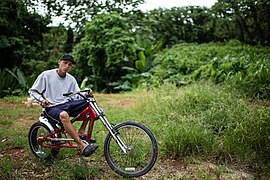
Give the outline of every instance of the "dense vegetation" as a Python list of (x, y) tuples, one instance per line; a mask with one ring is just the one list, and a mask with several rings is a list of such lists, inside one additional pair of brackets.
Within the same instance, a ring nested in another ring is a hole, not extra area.
[(159, 84), (163, 82), (170, 82), (179, 86), (189, 84), (204, 79), (210, 80), (217, 84), (222, 83), (228, 83), (233, 87), (237, 89), (242, 93), (252, 97), (269, 98), (270, 94), (270, 48), (266, 47), (246, 45), (236, 41), (231, 41), (227, 43), (217, 43), (197, 44), (185, 43), (176, 45), (171, 48), (159, 54), (155, 61), (156, 66), (152, 69), (153, 75), (149, 82), (153, 82), (150, 84)]
[[(73, 53), (79, 64), (72, 73), (76, 76), (79, 82), (88, 85), (92, 85), (95, 90), (107, 92), (117, 92), (123, 90), (129, 90), (139, 85), (153, 75), (152, 69), (156, 66), (154, 60), (157, 53), (180, 43), (195, 43), (224, 42), (234, 39), (246, 44), (269, 46), (269, 3), (263, 0), (252, 1), (254, 0), (219, 1), (211, 8), (192, 6), (167, 9), (157, 9), (147, 12), (141, 12), (137, 7), (144, 0), (120, 1), (85, 1), (81, 2), (73, 1), (63, 1), (11, 0), (2, 0), (0, 12), (1, 18), (0, 25), (1, 29), (0, 50), (1, 59), (0, 64), (0, 77), (5, 80), (0, 83), (0, 97), (12, 94), (18, 94), (23, 93), (32, 85), (33, 81), (42, 70), (55, 67), (56, 61), (64, 52)], [(48, 25), (53, 17), (63, 15), (70, 26), (66, 27), (61, 24), (56, 27)], [(44, 14), (39, 14), (42, 6)], [(213, 59), (205, 59), (205, 63)], [(182, 79), (176, 79), (179, 83)], [(255, 67), (254, 71), (259, 70)]]
[[(219, 165), (224, 164), (239, 167), (247, 166), (245, 170), (254, 172), (254, 178), (269, 177), (269, 132), (270, 64), (270, 21), (270, 3), (264, 0), (238, 0), (218, 1), (213, 7), (209, 8), (193, 6), (168, 9), (157, 9), (147, 12), (142, 12), (136, 8), (143, 0), (123, 1), (84, 1), (80, 3), (76, 1), (64, 1), (65, 6), (70, 10), (65, 11), (59, 0), (41, 1), (46, 10), (45, 15), (40, 15), (36, 9), (37, 0), (1, 0), (0, 5), (0, 80), (0, 98), (5, 97), (5, 101), (10, 101), (8, 95), (26, 95), (27, 90), (41, 71), (57, 66), (57, 60), (63, 52), (72, 53), (78, 63), (71, 72), (78, 80), (82, 88), (91, 87), (97, 92), (116, 92), (131, 91), (131, 96), (141, 96), (137, 104), (124, 112), (119, 108), (108, 108), (108, 116), (118, 122), (125, 121), (127, 116), (134, 120), (138, 120), (150, 127), (158, 139), (161, 151), (160, 158), (186, 159), (191, 156), (214, 162)], [(0, 138), (5, 139), (13, 129), (13, 123), (5, 117), (15, 120), (24, 113), (19, 111), (15, 115), (8, 110), (2, 109), (0, 116)], [(56, 27), (49, 26), (52, 16), (66, 15), (67, 21), (75, 26), (66, 27), (62, 24)], [(19, 143), (20, 139), (15, 139), (16, 147), (25, 148), (26, 143)], [(54, 170), (48, 177), (53, 177), (60, 172)], [(9, 146), (13, 147), (14, 142), (8, 142)], [(73, 174), (74, 178), (82, 176)], [(104, 137), (102, 133), (99, 143)], [(2, 143), (0, 148), (6, 148)], [(223, 172), (221, 167), (218, 172)], [(40, 114), (35, 110), (36, 115)]]

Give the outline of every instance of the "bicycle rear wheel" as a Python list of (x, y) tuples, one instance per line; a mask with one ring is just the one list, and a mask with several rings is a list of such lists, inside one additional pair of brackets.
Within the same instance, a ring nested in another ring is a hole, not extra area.
[[(60, 149), (54, 149), (43, 147), (38, 143), (38, 138), (41, 138), (47, 135), (51, 132), (47, 126), (41, 122), (38, 121), (32, 125), (29, 131), (28, 137), (28, 141), (30, 146), (30, 148), (34, 155), (39, 158), (46, 159), (53, 157), (54, 157), (59, 153)], [(45, 141), (44, 140), (43, 145), (51, 145), (54, 143), (49, 141)]]
[(121, 139), (128, 148), (130, 150), (125, 154), (112, 137), (110, 133), (107, 136), (104, 143), (104, 148), (105, 158), (110, 167), (117, 173), (125, 177), (136, 177), (141, 176), (149, 172), (154, 165), (156, 161), (158, 154), (158, 148), (157, 143), (154, 136), (148, 128), (141, 124), (133, 122), (124, 122), (114, 127), (115, 132)]

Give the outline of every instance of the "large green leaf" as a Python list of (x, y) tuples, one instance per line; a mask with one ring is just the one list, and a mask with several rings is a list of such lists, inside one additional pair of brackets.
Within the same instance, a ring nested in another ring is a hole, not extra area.
[(139, 61), (138, 59), (135, 63), (135, 67), (142, 72), (144, 72), (144, 70), (146, 58), (143, 51), (141, 51), (138, 53)]

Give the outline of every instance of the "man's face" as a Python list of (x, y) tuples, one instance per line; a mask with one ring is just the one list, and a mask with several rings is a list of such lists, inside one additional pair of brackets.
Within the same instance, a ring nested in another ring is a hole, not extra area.
[(58, 62), (59, 66), (59, 70), (64, 73), (66, 73), (70, 70), (73, 65), (73, 63), (71, 61), (67, 60), (59, 60)]

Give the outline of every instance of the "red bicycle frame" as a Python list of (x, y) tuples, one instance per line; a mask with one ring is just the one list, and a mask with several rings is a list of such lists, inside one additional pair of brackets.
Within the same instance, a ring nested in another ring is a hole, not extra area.
[[(81, 96), (88, 102), (88, 106), (80, 113), (76, 117), (71, 120), (71, 123), (74, 123), (76, 121), (89, 121), (87, 137), (86, 136), (86, 141), (88, 141), (88, 143), (91, 138), (92, 134), (92, 132), (95, 120), (100, 119), (103, 124), (107, 129), (121, 149), (122, 149), (125, 154), (129, 151), (129, 147), (126, 146), (114, 130), (110, 123), (108, 121), (103, 113), (103, 112), (98, 106), (93, 96), (88, 98), (86, 98), (78, 92), (74, 92), (76, 93), (67, 93), (67, 96), (71, 95), (75, 95), (77, 94)], [(58, 149), (63, 147), (72, 148), (76, 148), (78, 144), (73, 144), (74, 140), (75, 139), (69, 138), (68, 139), (68, 135), (66, 131), (58, 125), (55, 125), (59, 127), (54, 128), (54, 131), (43, 137), (39, 137), (38, 140), (39, 145), (50, 148), (54, 149)], [(56, 142), (54, 143), (42, 144), (47, 141), (48, 142)], [(66, 138), (61, 138), (62, 134), (64, 134)]]
[[(41, 146), (54, 149), (58, 149), (62, 147), (73, 148), (77, 148), (77, 144), (74, 144), (74, 139), (68, 138), (68, 133), (60, 127), (59, 126), (55, 128), (54, 127), (54, 131), (43, 137), (39, 137), (37, 141)], [(75, 117), (71, 120), (71, 123), (73, 123), (77, 121), (89, 121), (87, 137), (86, 135), (86, 141), (90, 142), (88, 141), (91, 139), (94, 122), (97, 118), (98, 117), (96, 113), (93, 110), (89, 103), (88, 102), (88, 106)], [(55, 144), (42, 144), (46, 141), (50, 141), (55, 142)], [(65, 138), (60, 137), (64, 134)], [(61, 141), (58, 144), (57, 142)]]

